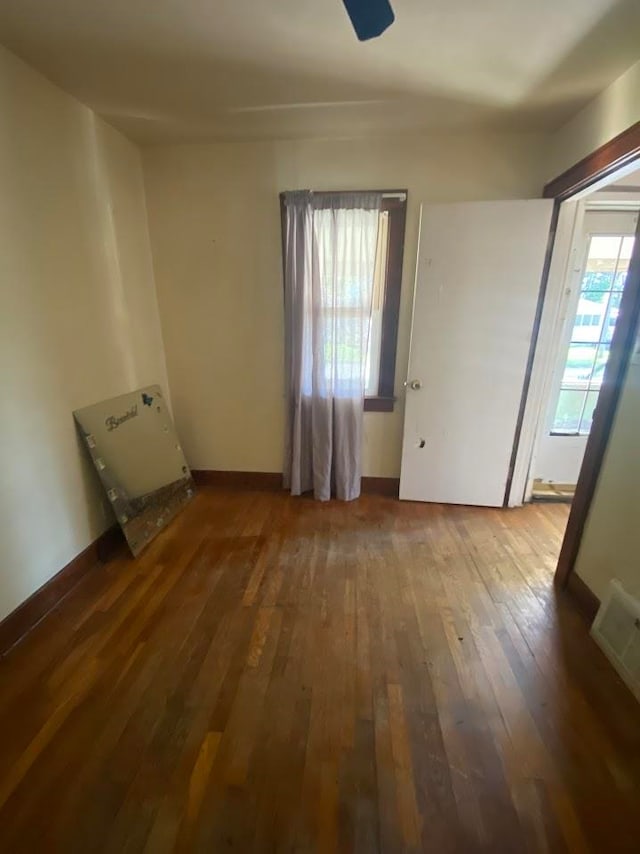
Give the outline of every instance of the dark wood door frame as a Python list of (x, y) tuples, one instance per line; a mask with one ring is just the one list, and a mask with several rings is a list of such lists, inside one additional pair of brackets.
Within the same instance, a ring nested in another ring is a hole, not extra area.
[[(586, 523), (597, 485), (630, 361), (634, 348), (640, 322), (640, 222), (639, 221), (634, 249), (611, 345), (611, 349), (582, 464), (555, 575), (555, 583), (560, 587), (566, 586), (574, 569)], [(543, 194), (545, 198), (553, 198), (557, 203), (567, 200), (623, 167), (637, 160), (640, 167), (640, 122), (638, 122), (546, 185)]]
[(637, 122), (561, 174), (546, 185), (543, 194), (544, 198), (552, 198), (560, 202), (568, 199), (625, 166), (637, 160), (640, 156), (640, 122)]

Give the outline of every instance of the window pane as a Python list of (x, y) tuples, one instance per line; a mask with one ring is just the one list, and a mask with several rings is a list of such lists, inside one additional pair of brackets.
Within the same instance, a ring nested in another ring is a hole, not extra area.
[(576, 344), (572, 343), (570, 345), (562, 381), (562, 385), (576, 385), (580, 388), (583, 384), (585, 388), (590, 379), (597, 352), (597, 344), (585, 343), (580, 343)]
[[(618, 270), (615, 276), (613, 284), (613, 290), (622, 291), (624, 288), (628, 272), (628, 266), (622, 268)], [(628, 264), (628, 262), (624, 262), (622, 263)]]
[(373, 310), (371, 318), (371, 322), (369, 330), (369, 337), (367, 353), (365, 381), (365, 396), (374, 396), (378, 394), (380, 361), (380, 351), (382, 324), (382, 311), (378, 310)]
[(371, 319), (369, 329), (365, 373), (365, 396), (374, 396), (378, 394), (379, 384), (381, 353), (382, 327), (385, 297), (389, 234), (389, 215), (387, 211), (382, 211), (379, 216), (376, 255), (373, 286)]
[(593, 417), (593, 413), (595, 409), (600, 391), (588, 391), (579, 430), (580, 434), (584, 435), (588, 435), (592, 425)]
[(586, 270), (583, 277), (582, 284), (582, 296), (595, 302), (600, 302), (606, 297), (606, 293), (616, 285), (615, 270), (613, 269), (606, 271), (601, 270), (597, 271), (591, 270)]
[(600, 330), (606, 311), (608, 294), (604, 294), (604, 302), (596, 302), (580, 297), (578, 308), (571, 337), (571, 342), (596, 343), (600, 340)]
[(591, 264), (606, 264), (606, 262), (614, 262), (609, 266), (613, 269), (620, 253), (621, 243), (621, 237), (618, 235), (593, 235), (591, 239), (588, 254), (588, 269), (591, 269)]
[(623, 237), (622, 245), (620, 253), (620, 260), (628, 263), (632, 255), (635, 238), (635, 235), (627, 236)]
[(609, 358), (610, 344), (604, 343), (599, 346), (592, 375), (590, 379), (590, 387), (594, 387), (599, 388), (602, 382), (605, 368)]
[(610, 343), (612, 339), (619, 312), (622, 296), (622, 292), (615, 292), (611, 294), (609, 303), (602, 332), (602, 340), (607, 343)]
[(619, 260), (618, 261), (617, 270), (614, 282), (614, 289), (623, 290), (628, 271), (632, 252), (635, 239), (634, 236), (624, 237)]
[(583, 407), (587, 393), (583, 391), (569, 390), (563, 389), (560, 393), (556, 410), (553, 426), (553, 432), (572, 433), (577, 433), (579, 429)]
[(621, 236), (592, 236), (590, 241), (586, 266), (582, 283), (583, 296), (596, 302), (602, 302), (605, 298), (603, 293), (590, 295), (593, 292), (610, 290), (614, 285), (614, 283), (621, 244)]

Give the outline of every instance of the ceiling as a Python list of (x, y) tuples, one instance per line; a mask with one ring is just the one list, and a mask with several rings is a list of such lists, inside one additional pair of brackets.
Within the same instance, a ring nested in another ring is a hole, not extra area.
[(201, 140), (403, 133), (474, 126), (526, 129), (556, 128), (640, 57), (640, 2), (636, 0), (392, 0), (397, 22), (377, 40), (358, 43), (340, 0), (0, 0), (0, 42), (140, 143)]

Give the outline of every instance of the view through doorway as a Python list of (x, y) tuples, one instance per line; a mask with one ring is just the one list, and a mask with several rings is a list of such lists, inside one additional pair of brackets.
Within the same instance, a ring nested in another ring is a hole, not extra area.
[(556, 325), (556, 334), (550, 359), (551, 373), (546, 385), (547, 392), (543, 401), (530, 472), (533, 500), (571, 501), (578, 479), (608, 359), (633, 249), (640, 205), (640, 170), (615, 180), (610, 186), (596, 191), (579, 202), (577, 207), (573, 244)]

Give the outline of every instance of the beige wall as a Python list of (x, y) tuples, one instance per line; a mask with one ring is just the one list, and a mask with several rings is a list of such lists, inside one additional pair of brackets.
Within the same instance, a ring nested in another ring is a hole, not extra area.
[(594, 499), (583, 537), (576, 567), (578, 574), (600, 599), (604, 596), (611, 578), (618, 578), (629, 592), (640, 598), (640, 364), (632, 364), (629, 370)]
[(0, 363), (2, 394), (0, 421), (1, 487), (0, 504), (0, 619), (44, 583), (111, 523), (111, 510), (103, 504), (97, 482), (78, 441), (71, 410), (151, 382), (167, 383), (147, 232), (144, 193), (139, 152), (133, 145), (12, 55), (0, 48), (0, 266)]
[[(409, 201), (396, 386), (399, 402), (394, 414), (366, 414), (364, 473), (395, 477), (399, 472), (402, 420), (402, 383), (407, 357), (419, 203), (537, 196), (543, 182), (640, 118), (640, 63), (557, 133), (551, 145), (539, 135), (438, 135), (417, 138), (218, 144), (151, 148), (144, 152), (145, 177), (156, 274), (177, 425), (193, 467), (248, 470), (282, 469), (282, 299), (278, 192), (284, 189), (407, 187)], [(112, 517), (77, 439), (71, 410), (147, 383), (160, 382), (169, 392), (149, 247), (139, 150), (90, 112), (0, 47), (0, 163), (1, 365), (3, 390), (0, 423), (2, 489), (0, 512), (0, 619), (45, 582), (111, 523)], [(579, 571), (599, 594), (612, 571), (628, 579), (633, 574), (639, 477), (630, 464), (639, 407), (637, 367), (628, 382), (579, 560)], [(623, 494), (625, 511), (612, 518), (612, 497)]]
[(409, 188), (409, 199), (396, 379), (396, 412), (365, 414), (364, 474), (395, 477), (399, 474), (403, 409), (402, 384), (406, 370), (420, 202), (520, 198), (539, 196), (542, 180), (541, 137), (524, 135), (478, 136), (436, 135), (426, 138), (187, 145), (145, 149), (143, 155), (153, 256), (176, 423), (189, 462), (194, 468), (277, 471), (282, 469), (283, 419), (283, 328), (279, 192), (286, 189)]
[(617, 135), (640, 120), (640, 61), (638, 61), (551, 137), (545, 173), (547, 180), (552, 179)]

